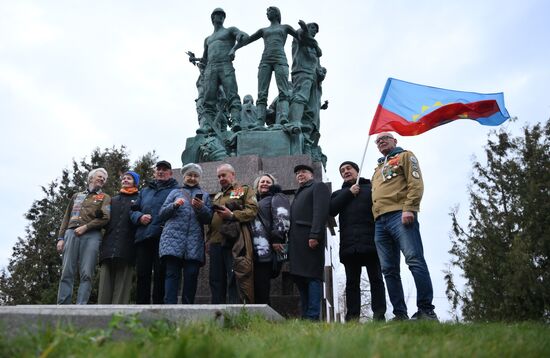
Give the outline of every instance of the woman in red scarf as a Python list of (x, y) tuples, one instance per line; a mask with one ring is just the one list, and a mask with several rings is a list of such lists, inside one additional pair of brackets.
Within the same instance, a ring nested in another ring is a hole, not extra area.
[(111, 203), (111, 218), (109, 223), (106, 227), (106, 231), (100, 247), (100, 278), (98, 300), (98, 304), (128, 304), (130, 299), (134, 269), (135, 252), (134, 251), (134, 241), (135, 227), (131, 221), (129, 213), (138, 196), (139, 174), (129, 171), (122, 176), (121, 183), (121, 188), (119, 194), (113, 197)]

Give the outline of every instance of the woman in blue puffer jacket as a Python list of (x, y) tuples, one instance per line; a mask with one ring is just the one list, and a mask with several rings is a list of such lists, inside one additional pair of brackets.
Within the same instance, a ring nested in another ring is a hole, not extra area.
[(166, 220), (160, 239), (159, 255), (166, 266), (164, 304), (176, 304), (181, 274), (183, 269), (183, 281), (182, 303), (187, 304), (193, 304), (196, 292), (199, 269), (204, 264), (205, 256), (204, 225), (209, 225), (213, 215), (209, 194), (200, 188), (199, 181), (203, 169), (197, 164), (191, 163), (184, 166), (181, 170), (183, 177), (183, 188), (173, 190), (168, 196), (161, 209), (159, 215), (162, 220)]

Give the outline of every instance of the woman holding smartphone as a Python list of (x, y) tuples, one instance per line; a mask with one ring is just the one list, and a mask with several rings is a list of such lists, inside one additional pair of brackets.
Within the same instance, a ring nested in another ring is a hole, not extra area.
[(200, 188), (199, 181), (202, 174), (202, 169), (198, 164), (190, 163), (182, 167), (183, 183), (182, 188), (175, 189), (169, 194), (160, 211), (159, 215), (161, 219), (166, 220), (160, 240), (159, 255), (166, 266), (165, 291), (164, 304), (176, 304), (178, 300), (178, 291), (183, 269), (183, 287), (181, 303), (186, 304), (194, 304), (199, 271), (205, 260), (204, 233), (204, 225), (209, 225), (213, 215), (209, 194)]
[(274, 276), (274, 260), (276, 253), (283, 250), (290, 224), (289, 219), (289, 212), (290, 204), (288, 199), (282, 192), (280, 186), (276, 184), (276, 180), (272, 175), (265, 173), (258, 177), (254, 183), (254, 189), (256, 190), (258, 202), (258, 213), (252, 225), (252, 234), (254, 250), (254, 291), (255, 303), (260, 304), (269, 304), (270, 290), (270, 281)]

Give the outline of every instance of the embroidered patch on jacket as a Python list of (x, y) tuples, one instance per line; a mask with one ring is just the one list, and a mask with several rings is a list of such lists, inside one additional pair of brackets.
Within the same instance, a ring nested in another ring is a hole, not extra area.
[(93, 199), (99, 201), (104, 199), (105, 195), (104, 193), (102, 193), (94, 195)]
[(235, 189), (230, 192), (230, 199), (241, 198), (244, 194), (244, 189), (242, 187)]
[(392, 158), (388, 160), (387, 165), (392, 166), (399, 166), (400, 162), (400, 157), (398, 156), (393, 158)]

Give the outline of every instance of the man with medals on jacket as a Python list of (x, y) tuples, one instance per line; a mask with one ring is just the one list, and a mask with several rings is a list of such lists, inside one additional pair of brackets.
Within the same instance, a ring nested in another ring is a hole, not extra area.
[(394, 320), (408, 320), (408, 314), (400, 274), (400, 251), (404, 255), (406, 263), (413, 276), (417, 292), (416, 298), (417, 310), (411, 319), (439, 320), (434, 312), (433, 297), (433, 288), (428, 268), (424, 257), (422, 241), (419, 229), (418, 214), (424, 187), (418, 161), (413, 153), (396, 146), (397, 141), (391, 133), (383, 132), (378, 135), (375, 142), (379, 150), (384, 155), (379, 160), (372, 179), (373, 193), (373, 213), (375, 220), (375, 241), (393, 310), (395, 316)]

